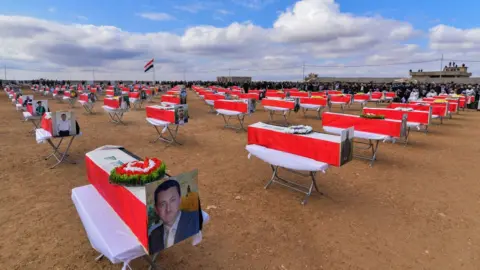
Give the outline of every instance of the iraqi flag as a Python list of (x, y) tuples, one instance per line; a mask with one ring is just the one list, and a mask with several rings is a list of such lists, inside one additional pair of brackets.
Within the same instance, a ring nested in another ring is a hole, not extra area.
[(151, 59), (144, 67), (144, 72), (147, 72), (154, 67), (154, 59)]

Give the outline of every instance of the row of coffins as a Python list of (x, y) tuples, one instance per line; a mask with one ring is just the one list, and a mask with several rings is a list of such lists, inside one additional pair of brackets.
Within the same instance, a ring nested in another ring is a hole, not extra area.
[[(124, 263), (124, 268), (128, 267), (131, 260), (140, 257), (146, 258), (152, 267), (156, 267), (155, 261), (159, 252), (191, 238), (194, 245), (198, 244), (202, 239), (201, 231), (204, 224), (209, 220), (209, 216), (201, 208), (198, 186), (198, 169), (172, 176), (167, 173), (166, 165), (162, 160), (155, 158), (142, 159), (122, 147), (104, 146), (87, 153), (85, 157), (89, 185), (72, 189), (72, 198), (93, 248), (102, 254), (97, 259), (105, 256), (113, 263)], [(54, 157), (58, 162), (50, 168), (54, 168), (61, 163), (75, 163), (70, 157), (69, 152), (75, 137), (81, 134), (79, 126), (73, 111), (63, 111), (49, 112), (47, 100), (35, 100), (33, 95), (17, 97), (8, 87), (5, 92), (19, 104), (26, 100), (25, 113), (37, 117), (39, 121), (35, 131), (37, 143), (45, 142), (52, 147), (52, 152), (47, 158)], [(146, 106), (147, 120), (167, 123), (178, 126), (188, 122), (188, 106), (183, 104), (165, 106)], [(63, 142), (67, 142), (66, 147), (61, 147)], [(113, 104), (106, 102), (114, 107), (119, 104)]]

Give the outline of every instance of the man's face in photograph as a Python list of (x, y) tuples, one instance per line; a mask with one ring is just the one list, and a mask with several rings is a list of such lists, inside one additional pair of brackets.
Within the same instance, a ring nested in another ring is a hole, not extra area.
[(178, 112), (179, 120), (180, 120), (184, 119), (184, 110), (181, 106), (181, 108), (179, 108)]
[(157, 205), (154, 206), (158, 215), (163, 222), (164, 223), (170, 226), (174, 223), (180, 208), (181, 198), (176, 187), (172, 187), (168, 189), (160, 192), (159, 192), (157, 196)]
[(61, 117), (62, 120), (65, 121), (66, 121), (66, 114), (62, 114)]

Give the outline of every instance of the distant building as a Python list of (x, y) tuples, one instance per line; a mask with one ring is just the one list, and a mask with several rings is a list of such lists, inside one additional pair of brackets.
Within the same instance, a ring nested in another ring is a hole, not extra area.
[(414, 79), (439, 78), (467, 78), (471, 77), (472, 73), (467, 72), (468, 67), (466, 67), (463, 63), (461, 67), (456, 66), (452, 66), (450, 62), (449, 66), (445, 66), (443, 70), (444, 71), (426, 71), (420, 70), (414, 73), (411, 69), (410, 72), (410, 76)]
[(217, 82), (222, 83), (226, 83), (230, 82), (235, 83), (245, 83), (250, 82), (252, 81), (252, 77), (246, 77), (228, 76), (219, 76), (221, 77), (217, 77)]

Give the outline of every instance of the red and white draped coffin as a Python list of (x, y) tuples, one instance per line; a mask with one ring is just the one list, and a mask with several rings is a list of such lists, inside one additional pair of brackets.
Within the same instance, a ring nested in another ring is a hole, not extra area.
[(284, 109), (293, 110), (295, 106), (295, 105), (294, 101), (281, 100), (271, 99), (262, 99), (262, 106), (268, 109), (276, 109), (276, 108), (280, 109)]
[(291, 91), (290, 89), (290, 97), (293, 98), (307, 98), (309, 97), (309, 93), (307, 92), (303, 92), (296, 90), (298, 91)]
[[(285, 132), (285, 127), (274, 126), (259, 122), (248, 126), (248, 146), (256, 145), (270, 149), (280, 151), (307, 158), (334, 166), (339, 166), (343, 165), (341, 161), (342, 160), (342, 137), (340, 136), (315, 132), (304, 135), (290, 134)], [(343, 161), (348, 162), (349, 160)]]
[(379, 101), (383, 99), (383, 93), (381, 92), (373, 92), (372, 91), (370, 100), (373, 101)]
[(396, 97), (396, 93), (394, 92), (386, 92), (385, 95), (385, 99), (388, 100), (392, 100)]
[(180, 97), (175, 96), (173, 95), (168, 94), (166, 95), (161, 96), (161, 102), (172, 104), (180, 104)]
[(245, 114), (249, 113), (248, 112), (249, 106), (249, 101), (247, 100), (226, 100), (222, 99), (224, 100), (215, 100), (214, 103), (214, 107), (217, 112), (228, 115)]
[(110, 148), (106, 147), (105, 149), (97, 149), (87, 153), (85, 158), (86, 164), (88, 181), (94, 186), (99, 193), (123, 221), (140, 242), (148, 254), (148, 233), (147, 229), (148, 219), (146, 201), (146, 194), (145, 187), (126, 187), (118, 185), (110, 184), (109, 180), (110, 172), (118, 165), (118, 161), (124, 163), (139, 160), (129, 153), (120, 149)]
[(339, 94), (341, 95), (329, 95), (329, 99), (332, 104), (349, 104), (351, 101), (351, 95), (345, 95)]
[(120, 100), (117, 98), (106, 98), (108, 97), (104, 98), (104, 106), (106, 106), (115, 109), (119, 109), (120, 107)]
[(286, 94), (283, 92), (282, 92), (275, 90), (267, 90), (266, 95), (267, 98), (278, 98), (282, 99), (286, 97)]
[(153, 119), (167, 122), (171, 123), (175, 123), (175, 111), (174, 107), (168, 107), (155, 105), (153, 106), (148, 106), (144, 109), (146, 109), (146, 114), (147, 118), (153, 118)]
[(437, 104), (429, 104), (425, 105), (419, 104), (414, 104), (396, 103), (392, 103), (388, 105), (388, 108), (393, 108), (391, 109), (400, 108), (412, 108), (413, 110), (426, 111), (430, 111), (430, 107), (431, 109), (433, 118), (434, 117), (443, 117), (447, 116), (447, 107), (446, 103), (444, 104), (441, 103)]
[(403, 119), (403, 115), (407, 113), (407, 122), (412, 123), (416, 123), (424, 125), (429, 125), (431, 117), (431, 111), (423, 111), (415, 110), (405, 111), (396, 109), (384, 108), (363, 108), (363, 113), (366, 114), (383, 115), (386, 119), (401, 120)]
[(238, 94), (234, 94), (238, 96), (238, 98), (243, 99), (252, 99), (259, 100), (259, 94), (257, 93), (252, 93), (248, 92), (250, 93), (243, 93), (245, 94), (240, 93)]
[(365, 132), (375, 134), (382, 135), (394, 138), (399, 138), (404, 136), (406, 132), (406, 121), (402, 121), (389, 119), (369, 119), (354, 115), (325, 112), (324, 112), (322, 116), (322, 124), (325, 130), (328, 130), (328, 127), (339, 129), (344, 129), (354, 127), (355, 132)]
[(81, 101), (81, 103), (85, 103), (83, 102), (88, 103), (89, 101), (88, 94), (80, 94), (79, 97), (79, 101)]
[(114, 95), (114, 90), (112, 89), (107, 89), (106, 92), (105, 91), (107, 97), (113, 97)]
[(300, 98), (299, 100), (300, 104), (307, 104), (314, 105), (327, 106), (327, 99), (325, 98), (311, 98), (305, 97), (307, 98)]
[(327, 98), (327, 96), (325, 92), (324, 91), (320, 91), (318, 92), (311, 92), (311, 97), (318, 96), (325, 98)]
[(370, 100), (370, 95), (362, 93), (356, 93), (358, 94), (354, 94), (354, 100), (352, 101), (360, 103), (364, 103)]
[(451, 101), (447, 99), (446, 98), (447, 102), (445, 103), (440, 103), (432, 101), (429, 101), (423, 100), (419, 102), (409, 102), (412, 104), (425, 104), (433, 106), (444, 106), (447, 108), (447, 112), (451, 113), (455, 113), (458, 111), (459, 103), (458, 105), (458, 100), (454, 101)]

